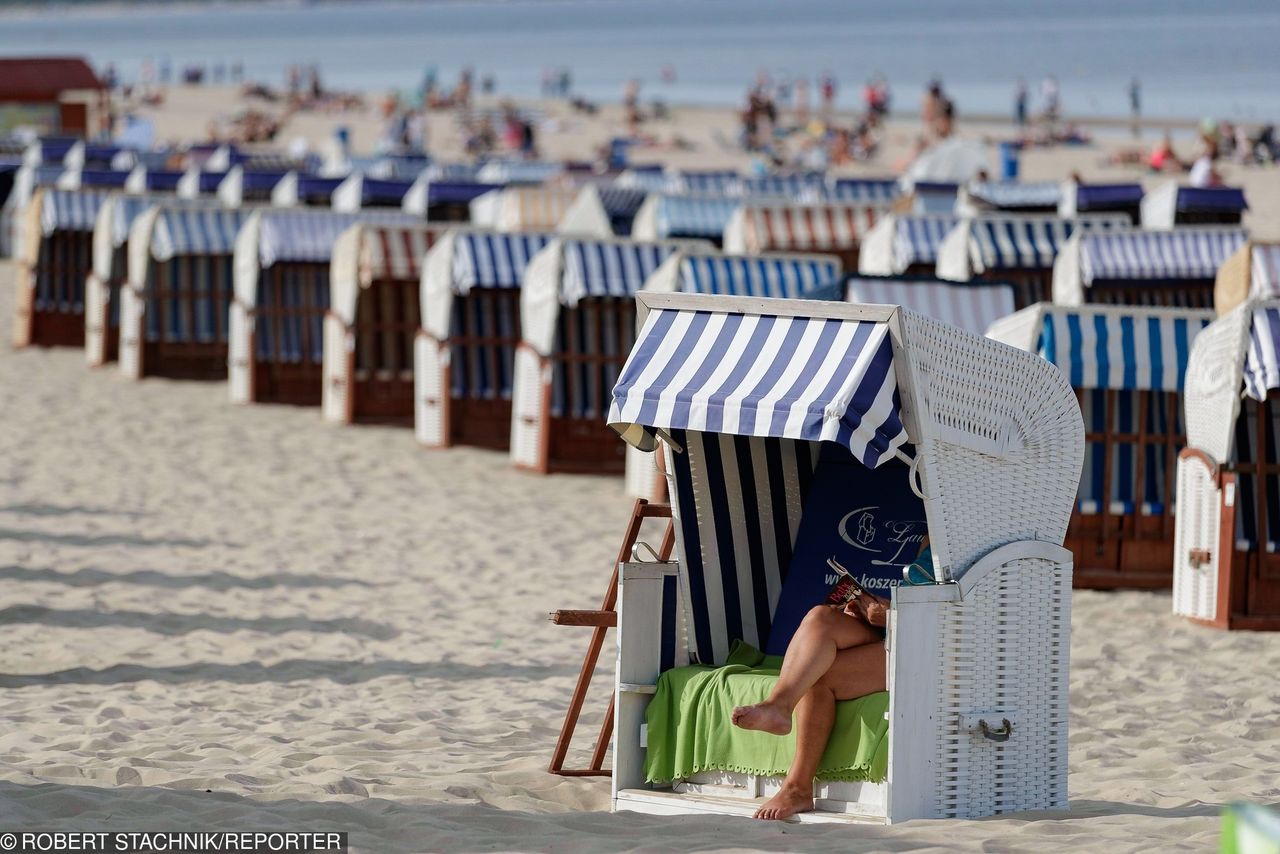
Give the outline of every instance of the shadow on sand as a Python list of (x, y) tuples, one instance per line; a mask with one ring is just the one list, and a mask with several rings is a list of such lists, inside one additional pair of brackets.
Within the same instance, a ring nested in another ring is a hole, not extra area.
[(360, 618), (314, 619), (303, 616), (242, 618), (199, 614), (157, 613), (133, 611), (99, 611), (84, 609), (70, 609), (62, 610), (32, 605), (17, 605), (0, 610), (0, 625), (28, 623), (83, 629), (110, 627), (136, 628), (163, 635), (180, 635), (198, 631), (229, 633), (240, 631), (254, 631), (278, 634), (293, 631), (341, 633), (367, 637), (378, 640), (391, 640), (399, 634), (398, 630), (380, 623)]
[(219, 571), (187, 575), (174, 575), (151, 570), (138, 570), (127, 572), (113, 572), (92, 568), (86, 568), (73, 571), (62, 571), (48, 567), (37, 568), (9, 565), (0, 567), (0, 581), (31, 582), (45, 582), (65, 585), (71, 587), (93, 587), (113, 583), (176, 589), (203, 587), (214, 590), (288, 588), (336, 588), (346, 586), (374, 587), (384, 586), (360, 579), (289, 573), (275, 573), (259, 576), (245, 577)]

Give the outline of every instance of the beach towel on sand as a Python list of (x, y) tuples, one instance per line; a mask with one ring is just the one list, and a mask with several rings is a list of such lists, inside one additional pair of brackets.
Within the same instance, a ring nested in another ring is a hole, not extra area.
[[(778, 678), (781, 656), (767, 656), (749, 645), (737, 640), (722, 668), (697, 665), (669, 670), (660, 676), (655, 694), (646, 712), (647, 729), (646, 780), (663, 785), (703, 771), (718, 770), (769, 776), (784, 775), (792, 764), (795, 750), (795, 731), (785, 737), (733, 727), (730, 714), (735, 707), (764, 701)], [(887, 770), (888, 692), (880, 692), (855, 700), (838, 702), (834, 729), (816, 776), (823, 781), (883, 782)]]

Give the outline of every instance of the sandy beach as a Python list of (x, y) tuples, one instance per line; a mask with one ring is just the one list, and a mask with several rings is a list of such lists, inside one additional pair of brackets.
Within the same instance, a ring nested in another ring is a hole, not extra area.
[[(1202, 850), (1215, 845), (1221, 806), (1236, 799), (1280, 803), (1279, 635), (1213, 632), (1172, 617), (1169, 594), (1076, 592), (1073, 600), (1070, 812), (880, 827), (800, 826), (736, 820), (610, 815), (608, 781), (552, 777), (544, 771), (587, 635), (547, 623), (548, 610), (597, 605), (629, 508), (619, 479), (517, 474), (503, 455), (471, 449), (424, 452), (407, 429), (327, 427), (314, 410), (228, 404), (225, 383), (125, 382), (113, 368), (89, 372), (79, 351), (7, 350), (0, 356), (0, 620), (0, 827), (85, 830), (268, 829), (348, 830), (355, 851), (624, 850)], [(584, 730), (599, 724), (611, 673), (608, 659), (600, 667)], [(12, 313), (13, 267), (0, 265), (0, 336), (7, 336)]]

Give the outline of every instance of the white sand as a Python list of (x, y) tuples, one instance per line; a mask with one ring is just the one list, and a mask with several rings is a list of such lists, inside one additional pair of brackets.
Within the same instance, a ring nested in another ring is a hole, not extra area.
[[(562, 779), (544, 772), (587, 633), (548, 624), (548, 610), (596, 605), (629, 508), (616, 479), (516, 474), (502, 455), (466, 449), (432, 453), (417, 448), (408, 429), (326, 427), (314, 410), (229, 405), (224, 384), (123, 381), (113, 369), (88, 372), (78, 351), (5, 351), (0, 359), (0, 829), (347, 829), (358, 851), (709, 849), (907, 850), (916, 849), (1148, 851), (1213, 846), (1220, 806), (1235, 799), (1280, 802), (1280, 635), (1216, 633), (1172, 618), (1168, 594), (1081, 592), (1075, 596), (1071, 721), (1071, 812), (968, 822), (917, 822), (891, 828), (797, 827), (727, 819), (675, 819), (609, 815), (607, 781)], [(0, 336), (6, 341), (12, 309), (12, 266), (0, 265)], [(592, 731), (603, 708), (610, 663), (604, 662), (586, 721)]]

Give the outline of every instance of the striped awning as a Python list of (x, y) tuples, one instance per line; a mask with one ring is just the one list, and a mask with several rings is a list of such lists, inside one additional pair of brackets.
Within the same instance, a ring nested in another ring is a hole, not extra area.
[(681, 261), (677, 291), (691, 293), (778, 298), (802, 298), (837, 280), (841, 274), (840, 262), (835, 258), (795, 256), (737, 256), (717, 254), (688, 255)]
[(612, 219), (633, 219), (647, 197), (647, 193), (640, 189), (611, 186), (602, 186), (597, 189), (603, 207), (607, 215)]
[(565, 167), (557, 162), (521, 161), (491, 161), (481, 166), (474, 176), (477, 181), (487, 183), (518, 184), (540, 184), (563, 173)]
[(920, 216), (899, 216), (895, 218), (895, 230), (893, 247), (894, 259), (894, 269), (902, 271), (914, 264), (936, 264), (940, 245), (948, 233), (954, 228), (958, 221), (956, 217), (948, 216), (918, 215)]
[(908, 439), (902, 420), (888, 324), (878, 322), (832, 318), (667, 309), (651, 309), (613, 392), (608, 424), (631, 443), (643, 449), (654, 447), (654, 431), (690, 430), (710, 433), (836, 442), (848, 448), (867, 466), (874, 468), (891, 458)]
[(88, 232), (93, 231), (99, 209), (109, 196), (106, 191), (78, 190), (73, 191), (53, 190), (45, 190), (43, 205), (41, 211), (41, 230), (46, 237), (57, 231), (75, 231)]
[(872, 227), (879, 216), (881, 209), (872, 206), (836, 203), (808, 204), (748, 204), (743, 207), (744, 223), (744, 244), (748, 252), (760, 252), (772, 250), (811, 251), (850, 249), (857, 247), (863, 235)]
[(711, 196), (668, 196), (661, 197), (656, 214), (658, 236), (696, 237), (720, 239), (733, 214), (741, 204), (741, 200)]
[(461, 232), (454, 238), (453, 287), (457, 293), (465, 293), (474, 287), (497, 288), (520, 288), (528, 261), (552, 239), (550, 234), (478, 232)]
[(135, 218), (149, 208), (158, 202), (157, 196), (115, 195), (112, 199), (111, 227), (112, 231), (111, 236), (113, 248), (117, 248), (125, 244), (128, 239), (130, 229)]
[(360, 258), (361, 283), (366, 285), (376, 280), (392, 279), (419, 281), (422, 259), (435, 240), (436, 231), (422, 226), (373, 226), (364, 227)]
[(690, 170), (680, 172), (679, 179), (685, 192), (696, 194), (702, 194), (715, 196), (742, 195), (742, 176), (735, 171), (729, 170)]
[(345, 229), (356, 223), (364, 223), (408, 227), (420, 224), (418, 217), (396, 211), (371, 211), (356, 213), (331, 212), (323, 209), (311, 210), (303, 209), (264, 210), (259, 238), (259, 260), (262, 267), (267, 268), (278, 262), (325, 262), (331, 260), (335, 241)]
[(621, 188), (636, 189), (652, 193), (676, 193), (680, 191), (682, 183), (678, 177), (667, 174), (661, 166), (652, 167), (634, 167), (624, 170), (615, 180), (613, 186)]
[(1181, 212), (1243, 212), (1248, 206), (1242, 189), (1226, 187), (1205, 188), (1191, 187), (1179, 187), (1177, 191), (1176, 209)]
[(1084, 308), (1048, 307), (1044, 313), (1038, 347), (1040, 356), (1061, 369), (1075, 388), (1180, 391), (1183, 387), (1190, 348), (1195, 336), (1214, 319), (1212, 311), (1180, 310), (1146, 310), (1134, 308), (1131, 312), (1104, 307)]
[(1077, 219), (1063, 219), (1055, 217), (984, 217), (970, 220), (970, 255), (973, 272), (979, 273), (985, 270), (1051, 268), (1062, 245), (1078, 230), (1089, 231), (1128, 228), (1132, 223), (1123, 214), (1101, 215)]
[(826, 197), (836, 201), (864, 203), (890, 203), (899, 196), (901, 191), (897, 179), (837, 178), (831, 183)]
[(159, 261), (165, 261), (179, 255), (232, 255), (237, 232), (250, 212), (243, 209), (166, 207), (158, 215), (152, 235), (151, 246), (152, 257)]
[(1262, 244), (1256, 243), (1251, 246), (1251, 266), (1250, 297), (1274, 298), (1280, 295), (1280, 244)]
[(845, 281), (843, 298), (849, 303), (898, 305), (929, 317), (944, 321), (982, 337), (993, 322), (1015, 312), (1015, 295), (1013, 285), (982, 281), (962, 282), (896, 277), (852, 276)]
[(1213, 279), (1221, 265), (1245, 243), (1246, 235), (1242, 229), (1182, 227), (1171, 231), (1124, 231), (1112, 234), (1089, 234), (1082, 237), (1080, 244), (1080, 260), (1081, 280), (1086, 287), (1099, 280), (1164, 280)]
[(816, 201), (825, 197), (827, 188), (824, 176), (820, 173), (799, 173), (793, 174), (754, 176), (742, 179), (742, 192), (747, 196), (777, 197), (807, 201)]
[(1031, 183), (1009, 182), (982, 182), (970, 185), (967, 190), (970, 197), (996, 208), (1004, 209), (1023, 208), (1056, 208), (1061, 198), (1061, 184), (1057, 182), (1037, 182)]
[(563, 273), (560, 290), (560, 300), (563, 305), (574, 306), (585, 297), (617, 296), (624, 297), (632, 296), (642, 288), (651, 274), (678, 248), (677, 244), (611, 241), (565, 240), (563, 250)]
[(1269, 390), (1280, 388), (1280, 307), (1263, 306), (1253, 310), (1249, 344), (1244, 367), (1244, 388), (1247, 395), (1258, 401), (1265, 400)]
[(453, 181), (467, 183), (477, 183), (476, 175), (479, 171), (479, 167), (473, 164), (465, 163), (436, 162), (429, 165), (425, 171), (429, 181)]

